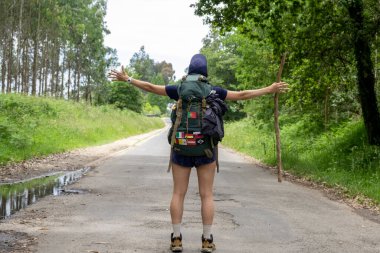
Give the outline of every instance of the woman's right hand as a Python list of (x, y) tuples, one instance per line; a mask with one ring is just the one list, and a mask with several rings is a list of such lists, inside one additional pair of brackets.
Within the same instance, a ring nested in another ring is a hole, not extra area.
[(124, 65), (123, 67), (122, 65), (121, 70), (122, 71), (112, 70), (111, 71), (108, 75), (109, 79), (110, 77), (112, 81), (122, 81), (127, 82), (129, 78), (128, 74), (125, 72)]

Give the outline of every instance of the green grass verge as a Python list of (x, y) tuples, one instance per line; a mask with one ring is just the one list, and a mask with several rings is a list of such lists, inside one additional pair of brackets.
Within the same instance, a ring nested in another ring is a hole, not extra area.
[[(338, 187), (350, 196), (364, 196), (373, 200), (375, 204), (380, 204), (380, 147), (367, 145), (365, 130), (362, 121), (352, 121), (344, 123), (328, 131), (319, 131), (317, 126), (313, 126), (312, 121), (306, 117), (302, 120), (282, 125), (281, 131), (282, 155), (284, 169), (294, 174), (332, 187)], [(226, 136), (223, 140), (223, 144), (258, 159), (264, 163), (271, 165), (276, 165), (275, 146), (275, 137), (273, 128), (258, 121), (254, 122), (246, 119), (238, 122), (226, 123)]]
[(0, 95), (0, 164), (4, 165), (9, 162), (15, 162), (24, 160), (32, 157), (67, 151), (77, 148), (108, 143), (123, 138), (163, 127), (164, 124), (160, 118), (149, 118), (133, 112), (126, 110), (121, 111), (110, 106), (103, 106), (95, 107), (84, 104), (46, 98), (40, 98), (17, 95)]

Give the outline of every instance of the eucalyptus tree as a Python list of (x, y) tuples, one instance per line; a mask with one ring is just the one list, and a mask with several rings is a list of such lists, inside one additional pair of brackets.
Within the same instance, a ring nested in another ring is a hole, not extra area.
[(32, 95), (63, 97), (78, 100), (82, 98), (91, 101), (94, 86), (106, 84), (106, 59), (107, 50), (104, 45), (104, 37), (108, 32), (104, 20), (106, 13), (106, 0), (2, 0), (0, 4), (0, 61), (0, 85), (2, 93), (20, 92)]
[(155, 75), (155, 73), (154, 60), (150, 58), (149, 54), (145, 51), (145, 47), (141, 45), (139, 52), (134, 53), (131, 59), (130, 58), (130, 63), (129, 65), (135, 72), (139, 74), (140, 78), (145, 81), (151, 81), (151, 80)]
[(161, 61), (163, 62), (156, 62), (154, 65), (154, 67), (156, 75), (162, 74), (164, 84), (168, 84), (170, 82), (175, 80), (175, 72), (171, 63), (167, 63), (166, 61)]

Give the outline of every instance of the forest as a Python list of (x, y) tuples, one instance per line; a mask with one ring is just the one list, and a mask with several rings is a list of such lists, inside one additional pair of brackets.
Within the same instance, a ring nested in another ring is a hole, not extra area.
[(0, 4), (0, 27), (1, 93), (21, 93), (33, 96), (46, 96), (69, 99), (77, 101), (83, 99), (90, 102), (99, 98), (93, 97), (101, 92), (102, 86), (107, 82), (105, 74), (107, 67), (111, 65), (115, 58), (114, 50), (104, 47), (104, 36), (109, 32), (105, 26), (104, 19), (106, 12), (106, 1), (101, 0), (97, 1), (90, 0), (74, 1), (18, 0), (20, 1), (3, 0)]
[[(200, 52), (207, 57), (210, 80), (212, 84), (231, 90), (256, 89), (275, 82), (281, 55), (287, 54), (282, 80), (290, 84), (290, 92), (280, 96), (280, 123), (284, 140), (284, 159), (285, 169), (328, 185), (342, 187), (350, 194), (362, 193), (380, 203), (380, 116), (379, 112), (380, 80), (380, 4), (378, 0), (277, 0), (269, 1), (247, 0), (198, 0), (189, 7), (210, 26), (210, 32), (204, 39)], [(107, 0), (1, 0), (0, 5), (0, 70), (1, 94), (18, 93), (38, 97), (43, 96), (88, 103), (95, 106), (111, 104), (121, 109), (129, 109), (139, 113), (159, 115), (165, 114), (168, 99), (144, 93), (125, 83), (110, 83), (107, 79), (107, 71), (119, 65), (116, 50), (104, 46), (104, 38), (109, 32), (104, 22), (107, 6)], [(273, 97), (267, 96), (256, 100), (229, 103), (229, 111), (225, 117), (227, 136), (223, 143), (255, 157), (269, 164), (274, 164), (273, 138)], [(142, 44), (139, 52), (135, 52), (126, 69), (135, 77), (161, 85), (174, 84), (182, 77), (176, 77), (171, 63), (152, 60)]]
[[(206, 41), (206, 52), (218, 52), (235, 73), (229, 73), (228, 77), (220, 81), (224, 83), (239, 83), (238, 88), (248, 88), (255, 83), (269, 83), (276, 72), (281, 54), (288, 52), (289, 56), (285, 76), (292, 85), (292, 91), (287, 98), (286, 103), (289, 107), (296, 107), (303, 112), (307, 111), (319, 118), (323, 117), (323, 126), (328, 127), (332, 120), (338, 121), (341, 117), (345, 118), (358, 113), (363, 117), (370, 144), (380, 145), (380, 120), (376, 92), (379, 88), (378, 81), (379, 66), (378, 55), (379, 42), (377, 38), (380, 27), (380, 6), (378, 2), (369, 0), (361, 1), (223, 1), (201, 0), (194, 6), (196, 14), (204, 17), (205, 22), (210, 24), (216, 29), (216, 35), (212, 34)], [(232, 76), (236, 76), (236, 80), (229, 80)], [(210, 55), (215, 58), (219, 55)]]
[[(138, 91), (122, 84), (111, 85), (107, 79), (107, 71), (118, 66), (117, 51), (104, 45), (104, 37), (111, 32), (106, 27), (104, 19), (106, 14), (107, 2), (103, 0), (85, 0), (81, 1), (45, 0), (5, 0), (0, 2), (0, 18), (0, 67), (1, 93), (19, 93), (34, 96), (53, 97), (76, 101), (85, 101), (91, 105), (114, 104), (119, 108), (127, 108), (141, 113), (144, 108), (147, 114), (160, 114), (165, 112), (167, 100), (162, 101), (148, 95), (144, 96)], [(172, 65), (164, 61), (160, 62), (154, 62), (145, 51), (143, 45), (140, 50), (131, 58), (130, 67), (137, 77), (159, 84), (166, 84), (173, 79), (174, 71)], [(134, 104), (128, 103), (133, 98), (137, 98)]]

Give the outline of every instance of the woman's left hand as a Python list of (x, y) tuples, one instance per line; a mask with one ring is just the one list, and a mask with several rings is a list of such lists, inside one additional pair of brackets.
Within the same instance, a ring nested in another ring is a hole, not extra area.
[(269, 86), (271, 93), (285, 93), (289, 91), (289, 85), (287, 83), (283, 82), (277, 82), (273, 83), (273, 84)]

